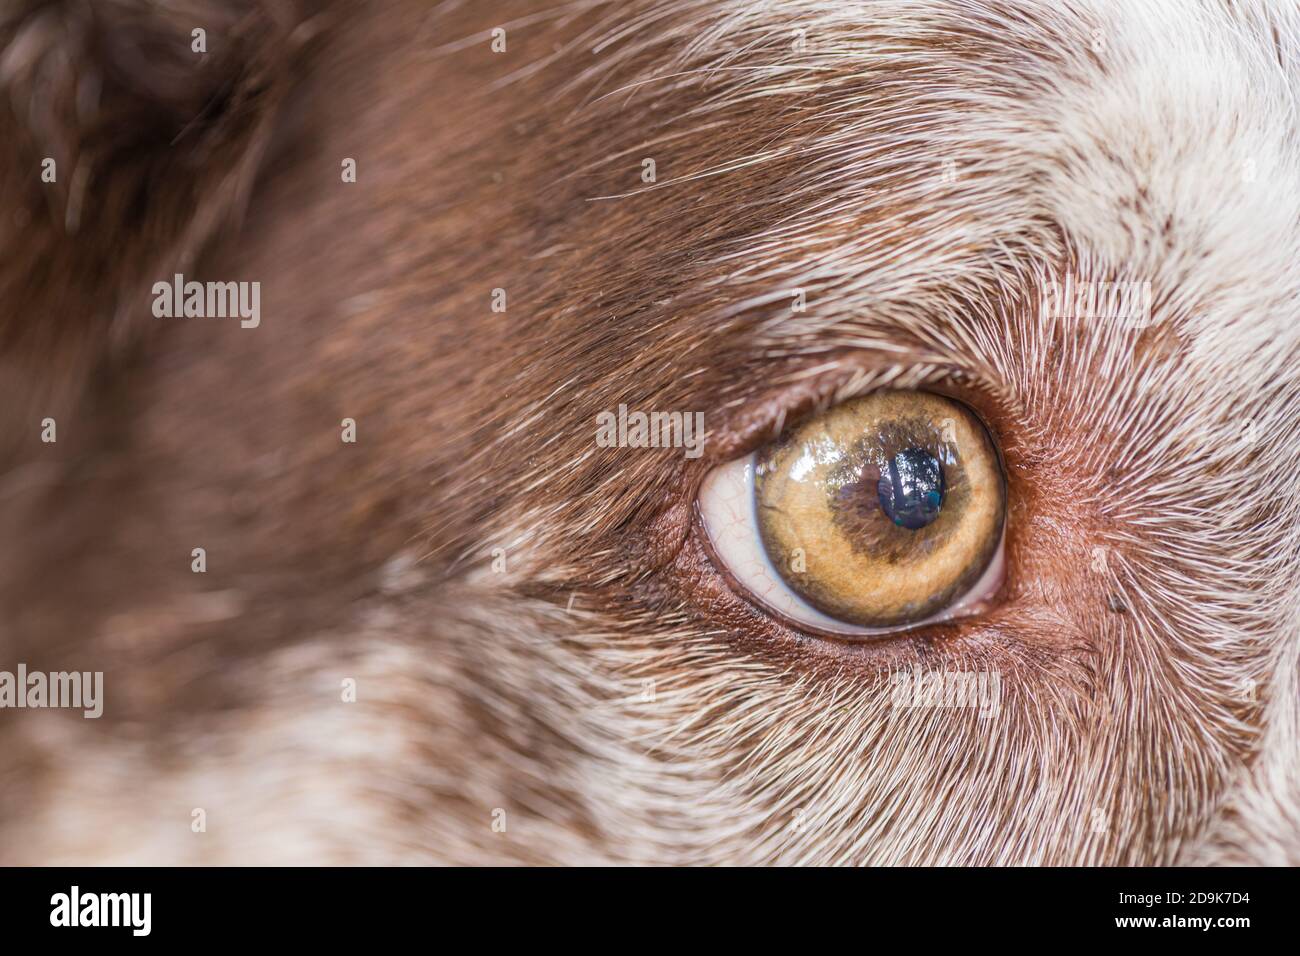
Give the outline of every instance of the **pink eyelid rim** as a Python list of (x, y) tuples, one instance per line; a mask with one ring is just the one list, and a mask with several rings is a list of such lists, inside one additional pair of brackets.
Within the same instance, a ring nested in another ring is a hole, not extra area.
[(706, 533), (715, 557), (753, 600), (789, 623), (839, 635), (872, 636), (895, 634), (982, 611), (1001, 586), (1005, 571), (1005, 527), (996, 552), (988, 567), (967, 594), (937, 614), (924, 620), (893, 628), (868, 628), (841, 622), (817, 610), (797, 595), (780, 577), (763, 547), (758, 529), (753, 490), (755, 453), (714, 468), (706, 477), (699, 492), (698, 501)]

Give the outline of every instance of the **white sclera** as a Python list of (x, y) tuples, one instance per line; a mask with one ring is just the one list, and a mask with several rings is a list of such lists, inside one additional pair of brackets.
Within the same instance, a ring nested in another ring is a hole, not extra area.
[(923, 620), (891, 628), (870, 628), (837, 620), (811, 606), (786, 584), (772, 563), (763, 545), (758, 525), (754, 494), (755, 453), (714, 468), (703, 482), (698, 500), (705, 527), (714, 555), (749, 596), (775, 614), (793, 624), (840, 635), (875, 636), (892, 634), (978, 612), (1002, 584), (1005, 562), (1005, 532), (987, 569), (967, 593), (937, 614)]

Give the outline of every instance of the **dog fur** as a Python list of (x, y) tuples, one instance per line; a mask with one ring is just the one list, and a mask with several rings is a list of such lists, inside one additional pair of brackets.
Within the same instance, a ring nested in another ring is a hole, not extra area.
[[(105, 672), (105, 717), (0, 712), (0, 862), (421, 863), (1041, 864), (1300, 863), (1300, 500), (1297, 496), (1300, 256), (1299, 15), (1291, 4), (1092, 0), (660, 0), (342, 5), (257, 0), (184, 5), (25, 3), (0, 16), (2, 269), (5, 465), (0, 481), (0, 661)], [(1009, 484), (1008, 576), (996, 608), (974, 619), (879, 646), (842, 646), (793, 632), (748, 605), (708, 560), (691, 504), (704, 474), (812, 410), (883, 385), (950, 389), (982, 414), (1004, 455)], [(262, 281), (262, 326), (151, 317), (148, 285), (183, 269), (205, 279)], [(594, 446), (595, 414), (620, 404), (705, 412), (706, 456)], [(998, 672), (1004, 693), (999, 716), (891, 708), (889, 675), (910, 668)], [(1152, 283), (1152, 324), (1059, 320), (1042, 309), (1042, 289), (1064, 277)], [(195, 26), (207, 26), (210, 55), (190, 53)], [(44, 156), (58, 159), (58, 184), (39, 181)], [(57, 444), (38, 440), (46, 415), (58, 420)], [(357, 444), (339, 441), (342, 418), (357, 421)], [(207, 549), (208, 571), (190, 572), (193, 547)]]

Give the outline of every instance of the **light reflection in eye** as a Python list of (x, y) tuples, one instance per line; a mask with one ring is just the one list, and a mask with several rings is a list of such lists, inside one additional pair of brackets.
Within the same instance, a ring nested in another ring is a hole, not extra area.
[(842, 451), (829, 438), (808, 443), (798, 460), (790, 467), (791, 479), (798, 481), (806, 479), (817, 466), (836, 464), (842, 456)]

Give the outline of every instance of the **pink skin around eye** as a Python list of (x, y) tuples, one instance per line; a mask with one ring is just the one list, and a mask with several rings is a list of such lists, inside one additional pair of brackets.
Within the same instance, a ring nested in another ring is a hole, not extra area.
[(763, 546), (755, 512), (753, 488), (755, 455), (751, 454), (714, 468), (706, 478), (699, 492), (699, 507), (710, 546), (716, 559), (736, 582), (755, 601), (792, 625), (835, 634), (861, 637), (894, 634), (920, 626), (978, 613), (1001, 587), (1005, 569), (1005, 533), (988, 568), (966, 595), (933, 617), (898, 628), (868, 628), (837, 621), (808, 604), (787, 585), (773, 566)]

